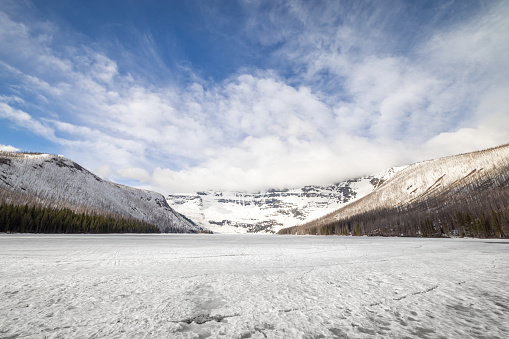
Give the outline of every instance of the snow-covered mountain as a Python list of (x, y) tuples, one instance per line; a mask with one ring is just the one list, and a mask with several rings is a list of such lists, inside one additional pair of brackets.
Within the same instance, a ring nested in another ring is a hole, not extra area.
[[(450, 233), (452, 227), (459, 233), (467, 235), (478, 231), (469, 228), (497, 228), (502, 230), (506, 227), (509, 216), (509, 144), (485, 150), (441, 158), (413, 164), (401, 170), (371, 193), (358, 200), (327, 215), (291, 230), (291, 233), (319, 232), (321, 227), (326, 226), (338, 228), (351, 227), (358, 224), (363, 234), (410, 235), (421, 232), (420, 227), (421, 223), (428, 223), (431, 231), (437, 234)], [(469, 222), (465, 221), (458, 214), (468, 215)], [(497, 229), (494, 233), (502, 234)]]
[(167, 203), (177, 211), (187, 216), (200, 225), (217, 233), (271, 233), (276, 232), (282, 228), (304, 223), (322, 216), (364, 196), (365, 196), (405, 167), (395, 167), (377, 175), (354, 179), (326, 186), (306, 186), (302, 188), (287, 189), (281, 190), (271, 189), (266, 191), (253, 193), (220, 191), (210, 191), (168, 195)]
[(167, 203), (163, 195), (150, 191), (137, 189), (105, 181), (82, 167), (78, 164), (62, 156), (45, 154), (31, 154), (8, 152), (0, 152), (0, 201), (17, 205), (26, 204), (58, 209), (63, 208), (68, 208), (78, 213), (88, 213), (138, 219), (158, 226), (162, 231), (191, 232), (200, 231), (200, 227), (195, 225), (186, 218), (172, 209)]

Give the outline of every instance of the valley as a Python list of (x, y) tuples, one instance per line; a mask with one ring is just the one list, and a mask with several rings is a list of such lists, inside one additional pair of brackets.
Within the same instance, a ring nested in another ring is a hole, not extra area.
[[(170, 194), (165, 197), (159, 193), (129, 187), (106, 181), (63, 156), (45, 154), (0, 152), (0, 203), (32, 207), (13, 216), (3, 216), (0, 221), (9, 217), (10, 229), (3, 225), (0, 230), (19, 230), (13, 222), (36, 217), (34, 207), (65, 210), (82, 215), (96, 215), (108, 218), (134, 219), (158, 227), (161, 232), (188, 232), (292, 234), (398, 236), (505, 238), (509, 233), (509, 144), (490, 149), (446, 157), (388, 169), (382, 173), (343, 181), (328, 185), (310, 185), (298, 188), (271, 189), (257, 192), (225, 191), (201, 191), (193, 193)], [(52, 230), (83, 230), (128, 229), (121, 227), (96, 226), (88, 221), (86, 228), (79, 225), (67, 228), (56, 225)], [(40, 221), (32, 220), (27, 230), (45, 230)]]

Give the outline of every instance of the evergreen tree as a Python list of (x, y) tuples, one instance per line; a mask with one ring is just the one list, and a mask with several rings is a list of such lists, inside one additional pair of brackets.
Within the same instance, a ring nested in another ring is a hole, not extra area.
[(25, 205), (21, 206), (16, 206), (4, 203), (0, 205), (0, 232), (59, 233), (99, 233), (122, 232), (153, 233), (160, 233), (159, 227), (142, 221), (109, 216), (109, 217), (94, 215), (77, 214), (68, 209), (56, 210), (47, 208), (29, 207)]

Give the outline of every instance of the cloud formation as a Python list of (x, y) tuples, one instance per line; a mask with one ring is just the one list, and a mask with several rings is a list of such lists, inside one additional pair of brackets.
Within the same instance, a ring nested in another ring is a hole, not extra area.
[[(272, 2), (265, 6), (248, 2), (240, 4), (248, 19), (238, 34), (232, 32), (231, 42), (245, 39), (245, 44), (256, 44), (266, 51), (263, 66), (243, 67), (219, 80), (200, 75), (191, 62), (172, 66), (185, 74), (178, 81), (158, 82), (127, 66), (128, 52), (121, 59), (115, 59), (120, 53), (100, 44), (80, 44), (64, 39), (58, 24), (17, 20), (0, 11), (0, 71), (2, 82), (0, 101), (0, 119), (13, 128), (25, 130), (53, 143), (57, 150), (107, 179), (137, 184), (166, 193), (212, 189), (257, 190), (273, 187), (295, 187), (308, 184), (325, 184), (380, 171), (388, 167), (498, 145), (509, 141), (509, 70), (505, 65), (509, 57), (509, 5), (504, 2), (495, 3), (463, 20), (448, 18), (448, 6), (435, 10), (421, 32), (408, 23), (411, 35), (397, 34), (393, 22), (410, 12), (403, 4), (367, 8), (357, 2), (331, 3), (311, 7), (305, 2), (288, 4)], [(163, 65), (164, 61), (155, 47), (149, 51)], [(131, 64), (144, 62), (133, 58)], [(158, 44), (150, 38), (151, 46)]]
[(13, 152), (17, 152), (21, 151), (19, 149), (14, 147), (10, 145), (4, 145), (0, 144), (0, 151)]

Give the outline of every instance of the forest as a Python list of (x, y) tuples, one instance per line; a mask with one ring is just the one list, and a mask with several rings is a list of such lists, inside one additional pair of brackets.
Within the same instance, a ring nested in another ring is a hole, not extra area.
[(506, 238), (509, 234), (509, 214), (505, 211), (491, 209), (490, 211), (477, 213), (467, 210), (456, 210), (452, 209), (441, 211), (437, 213), (425, 213), (421, 211), (407, 211), (403, 212), (396, 209), (386, 209), (381, 211), (366, 212), (353, 217), (342, 219), (319, 226), (312, 226), (308, 227), (296, 226), (280, 230), (278, 234), (302, 234), (325, 235), (381, 236), (444, 237), (452, 236), (486, 238)]
[(327, 222), (317, 220), (301, 226), (296, 226), (280, 230), (278, 234), (298, 234), (376, 236), (407, 236), (436, 237), (451, 236), (489, 238), (506, 238), (509, 234), (509, 178), (505, 176), (496, 179), (490, 178), (482, 178), (461, 186), (442, 190), (441, 192), (394, 207), (376, 207), (363, 212), (341, 218), (341, 209), (337, 215), (337, 220), (331, 221), (330, 216)]
[[(159, 227), (139, 220), (110, 216), (80, 214), (72, 212), (70, 209), (59, 209), (61, 210), (24, 205), (16, 205), (4, 203), (0, 205), (0, 232), (13, 233), (67, 233), (71, 234), (86, 233), (160, 233)], [(172, 232), (169, 228), (167, 231)]]

